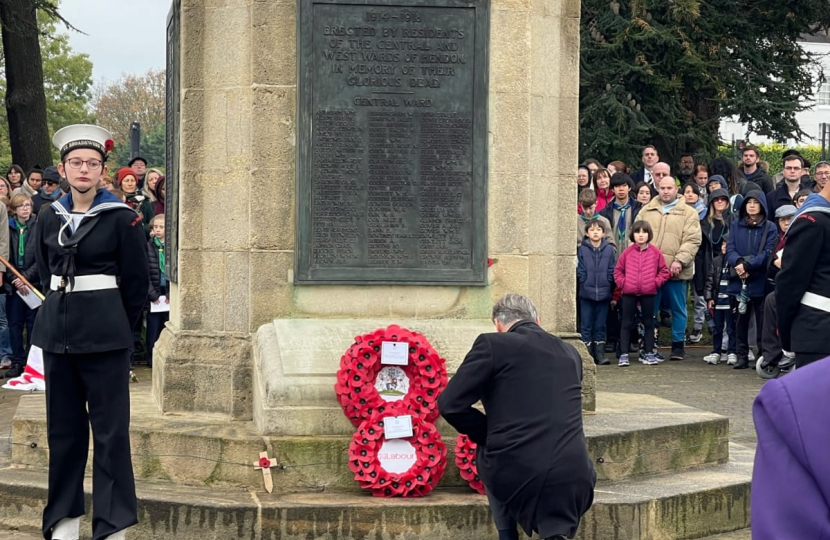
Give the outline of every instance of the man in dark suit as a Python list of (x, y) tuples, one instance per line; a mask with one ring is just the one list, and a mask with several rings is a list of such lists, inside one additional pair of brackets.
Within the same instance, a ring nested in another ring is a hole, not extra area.
[[(439, 411), (452, 426), (478, 444), (477, 460), (479, 475), (485, 484), (500, 540), (518, 540), (516, 524), (520, 524), (527, 534), (537, 532), (542, 539), (563, 539), (575, 536), (581, 518), (591, 505), (596, 478), (583, 431), (581, 400), (582, 361), (575, 348), (543, 330), (539, 325), (536, 309), (528, 298), (510, 293), (495, 304), (491, 317), (498, 332), (480, 335), (439, 400)], [(484, 405), (484, 413), (472, 406), (479, 401)]]

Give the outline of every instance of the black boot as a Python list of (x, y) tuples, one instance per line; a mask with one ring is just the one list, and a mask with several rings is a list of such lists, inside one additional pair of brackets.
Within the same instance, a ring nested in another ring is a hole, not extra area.
[(684, 360), (685, 357), (684, 344), (681, 340), (681, 342), (673, 342), (671, 351), (670, 360), (675, 361), (679, 361)]
[(597, 342), (595, 348), (595, 354), (594, 358), (597, 365), (609, 365), (610, 361), (605, 357), (605, 342)]
[(749, 368), (749, 364), (748, 357), (746, 356), (742, 356), (744, 357), (739, 358), (737, 364), (733, 366), (733, 369), (747, 369)]

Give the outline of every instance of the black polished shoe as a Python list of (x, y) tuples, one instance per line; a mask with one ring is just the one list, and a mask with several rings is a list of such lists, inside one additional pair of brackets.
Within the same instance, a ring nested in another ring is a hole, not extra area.
[(11, 367), (7, 370), (4, 376), (6, 379), (10, 379), (18, 377), (23, 373), (24, 369), (24, 365), (19, 363), (13, 363)]
[(669, 360), (674, 361), (681, 361), (685, 359), (684, 342), (673, 342)]
[(744, 369), (748, 369), (749, 367), (749, 362), (747, 357), (744, 357), (739, 359), (736, 365), (733, 366), (733, 369), (739, 370)]

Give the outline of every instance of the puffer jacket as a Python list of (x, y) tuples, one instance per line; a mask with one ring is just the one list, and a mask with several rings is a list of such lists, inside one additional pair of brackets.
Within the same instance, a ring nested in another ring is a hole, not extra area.
[(596, 248), (592, 245), (589, 239), (585, 238), (578, 250), (578, 262), (577, 275), (579, 287), (579, 298), (595, 301), (610, 301), (613, 291), (613, 286), (615, 258), (615, 253), (613, 245), (603, 238), (600, 247)]
[(670, 277), (670, 271), (660, 250), (649, 243), (644, 251), (638, 245), (633, 244), (622, 253), (614, 271), (614, 278), (617, 285), (621, 290), (623, 294), (639, 296), (644, 295), (656, 295), (658, 290)]
[(637, 218), (646, 221), (651, 225), (654, 235), (652, 242), (663, 254), (666, 264), (670, 268), (674, 261), (680, 262), (682, 269), (679, 275), (671, 280), (687, 281), (691, 280), (694, 274), (694, 260), (701, 243), (701, 232), (699, 216), (694, 208), (686, 204), (682, 196), (667, 214), (662, 213), (662, 204), (659, 197), (655, 197), (651, 202), (644, 206)]
[[(729, 263), (733, 268), (742, 263), (749, 275), (746, 281), (749, 297), (763, 297), (765, 293), (767, 265), (778, 241), (778, 229), (768, 218), (767, 201), (762, 191), (758, 190), (748, 193), (740, 208), (739, 217), (731, 226), (727, 247), (726, 257)], [(750, 226), (746, 220), (747, 215), (746, 206), (750, 199), (755, 199), (760, 203), (763, 219), (757, 224)], [(741, 291), (743, 283), (737, 275), (732, 275), (726, 293), (737, 297)]]

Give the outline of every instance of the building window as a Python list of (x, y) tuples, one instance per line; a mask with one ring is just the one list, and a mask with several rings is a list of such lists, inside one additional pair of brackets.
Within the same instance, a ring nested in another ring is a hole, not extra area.
[(818, 105), (823, 106), (830, 106), (830, 82), (826, 82), (821, 85), (819, 90), (818, 97)]

